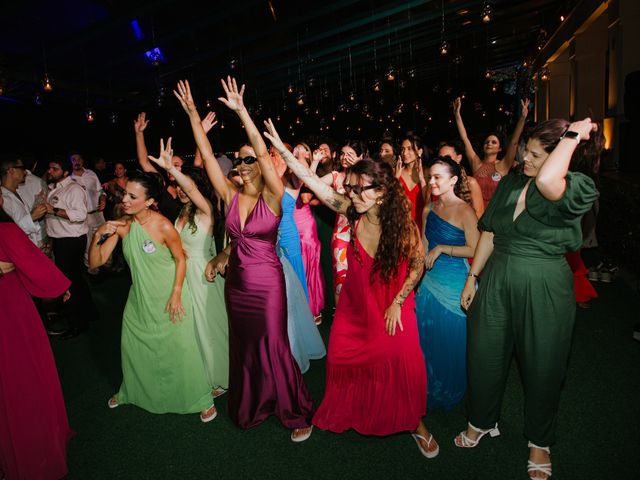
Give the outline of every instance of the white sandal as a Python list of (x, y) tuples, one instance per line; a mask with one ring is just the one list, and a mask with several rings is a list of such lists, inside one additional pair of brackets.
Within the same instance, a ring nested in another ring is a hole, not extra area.
[(117, 400), (115, 395), (111, 396), (113, 397), (110, 397), (107, 404), (110, 409), (114, 409), (120, 406)]
[[(434, 458), (439, 454), (439, 446), (435, 440), (432, 433), (428, 440), (423, 436), (416, 433), (411, 433), (412, 436), (416, 442), (420, 451), (422, 455), (429, 459)], [(436, 444), (436, 448), (432, 451), (428, 450), (432, 441)], [(427, 445), (427, 451), (422, 446), (419, 440), (423, 440)]]
[[(531, 480), (546, 480), (552, 476), (552, 463), (539, 464), (535, 463), (529, 459), (528, 461), (527, 472)], [(536, 448), (544, 451), (550, 455), (550, 451), (549, 447), (540, 447), (536, 445), (529, 441), (528, 444), (528, 448)], [(535, 472), (543, 473), (547, 477), (535, 477), (531, 475)]]
[(468, 423), (468, 427), (475, 431), (475, 432), (479, 433), (478, 437), (474, 440), (470, 439), (466, 434), (466, 431), (462, 431), (459, 435), (455, 437), (454, 442), (455, 445), (460, 448), (475, 448), (483, 437), (488, 434), (492, 437), (496, 437), (500, 435), (497, 423), (494, 428), (484, 430), (477, 428), (470, 423)]

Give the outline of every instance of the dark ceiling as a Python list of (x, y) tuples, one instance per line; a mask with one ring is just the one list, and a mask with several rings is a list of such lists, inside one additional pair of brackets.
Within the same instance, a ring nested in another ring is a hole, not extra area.
[[(187, 78), (192, 82), (195, 98), (203, 107), (207, 99), (219, 110), (215, 98), (221, 94), (218, 78), (231, 72), (247, 84), (247, 101), (259, 115), (284, 115), (290, 123), (303, 114), (323, 116), (314, 129), (329, 121), (330, 115), (354, 108), (374, 121), (411, 105), (426, 118), (438, 109), (426, 98), (440, 93), (448, 98), (465, 91), (478, 103), (475, 110), (486, 110), (485, 97), (494, 82), (529, 75), (521, 66), (524, 59), (535, 55), (538, 45), (551, 35), (578, 0), (490, 0), (494, 18), (487, 25), (481, 21), (482, 0), (413, 1), (327, 1), (252, 0), (232, 2), (144, 1), (118, 0), (91, 1), (71, 0), (56, 2), (14, 2), (3, 7), (0, 32), (0, 81), (4, 91), (0, 104), (29, 105), (39, 103), (84, 111), (90, 106), (105, 118), (127, 117), (142, 109), (178, 113), (171, 91), (178, 79)], [(439, 54), (444, 6), (444, 38), (451, 45), (447, 56)], [(144, 53), (158, 47), (163, 57), (155, 66)], [(485, 70), (497, 70), (510, 67), (510, 73), (487, 80)], [(54, 86), (52, 93), (43, 92), (41, 81), (46, 72)], [(395, 80), (386, 80), (388, 67), (394, 68)], [(379, 79), (382, 91), (375, 92), (372, 85)], [(298, 95), (304, 94), (304, 105), (297, 104)]]

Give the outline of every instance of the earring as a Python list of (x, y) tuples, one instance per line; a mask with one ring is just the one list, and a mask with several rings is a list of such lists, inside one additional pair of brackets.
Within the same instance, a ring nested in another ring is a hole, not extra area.
[(379, 198), (376, 202), (376, 205), (381, 205), (383, 204), (383, 200)]

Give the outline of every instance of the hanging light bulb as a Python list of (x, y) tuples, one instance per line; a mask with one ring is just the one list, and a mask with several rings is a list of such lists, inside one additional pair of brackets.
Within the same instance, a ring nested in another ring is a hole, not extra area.
[(42, 80), (42, 84), (44, 92), (49, 93), (53, 91), (53, 83), (51, 79), (47, 73), (45, 73), (43, 78)]
[(449, 48), (449, 44), (447, 41), (443, 39), (440, 46), (440, 54), (443, 55), (443, 56), (448, 54)]
[(385, 76), (388, 81), (394, 81), (396, 77), (396, 71), (392, 64), (388, 66)]
[(564, 15), (560, 15), (560, 21), (563, 22), (564, 22), (565, 18), (565, 17)]
[(40, 106), (42, 106), (43, 102), (41, 95), (38, 93), (37, 92), (34, 96), (34, 101), (35, 105)]
[(481, 16), (482, 22), (486, 24), (491, 22), (493, 18), (493, 10), (490, 3), (489, 2), (485, 0), (481, 12)]
[(356, 99), (356, 95), (354, 91), (350, 91), (349, 95), (348, 97), (350, 101), (354, 102)]
[(523, 61), (522, 66), (525, 68), (529, 68), (532, 62), (532, 61), (529, 57), (525, 57), (525, 59)]
[(373, 90), (376, 92), (380, 92), (381, 90), (381, 85), (380, 80), (376, 78), (373, 82), (372, 85)]
[(413, 79), (414, 78), (416, 77), (417, 73), (417, 71), (415, 67), (410, 67), (407, 72), (408, 76)]
[(317, 81), (315, 77), (310, 77), (307, 81), (307, 83), (308, 87), (313, 88), (317, 85)]
[(297, 105), (302, 106), (305, 104), (305, 95), (301, 93), (297, 96), (297, 97), (296, 101)]
[(497, 84), (493, 83), (491, 88), (492, 92), (497, 92)]
[(236, 70), (238, 66), (238, 62), (237, 58), (233, 57), (231, 57), (228, 63), (228, 66), (229, 70)]
[(492, 73), (490, 69), (487, 68), (485, 72), (485, 77), (486, 79), (490, 79), (492, 77)]
[(109, 116), (109, 120), (112, 125), (114, 125), (118, 123), (118, 113), (114, 111), (112, 111)]
[(225, 129), (226, 126), (224, 122), (221, 122), (221, 126), (220, 127), (221, 129)]
[(330, 91), (326, 88), (322, 90), (322, 97), (326, 99), (327, 97), (328, 99), (330, 95)]
[(452, 62), (456, 65), (458, 65), (462, 64), (463, 60), (463, 58), (461, 54), (456, 54), (453, 58)]
[(85, 117), (87, 122), (89, 123), (93, 123), (95, 120), (95, 112), (92, 107), (88, 107), (85, 111)]
[(540, 79), (543, 81), (548, 81), (550, 78), (550, 72), (548, 68), (543, 68), (540, 73)]
[(287, 93), (289, 94), (293, 94), (295, 90), (294, 85), (290, 83), (287, 88)]
[(205, 106), (208, 110), (209, 109), (212, 107), (212, 101), (210, 99), (206, 99), (205, 102)]
[(176, 120), (172, 118), (169, 121), (169, 125), (171, 128), (175, 128), (176, 124)]

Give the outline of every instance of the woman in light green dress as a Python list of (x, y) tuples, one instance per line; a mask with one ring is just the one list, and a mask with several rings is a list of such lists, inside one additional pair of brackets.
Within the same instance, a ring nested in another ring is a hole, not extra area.
[(166, 149), (162, 150), (159, 158), (148, 157), (173, 176), (178, 184), (178, 197), (184, 206), (174, 225), (180, 234), (187, 257), (187, 265), (186, 282), (192, 295), (194, 316), (196, 327), (196, 339), (210, 386), (215, 397), (225, 392), (228, 386), (229, 355), (228, 350), (228, 321), (224, 297), (224, 279), (209, 283), (205, 277), (205, 269), (209, 260), (217, 255), (213, 235), (213, 213), (211, 185), (204, 176), (201, 169), (194, 167), (183, 167), (180, 171), (171, 162), (171, 138)]
[(203, 422), (212, 420), (216, 415), (202, 359), (195, 345), (195, 325), (189, 288), (185, 283), (186, 261), (180, 237), (171, 223), (164, 217), (149, 208), (160, 195), (160, 184), (155, 174), (145, 173), (128, 180), (123, 201), (125, 217), (119, 220), (106, 222), (94, 233), (89, 254), (90, 263), (94, 269), (106, 262), (121, 237), (123, 241), (123, 251), (132, 274), (132, 284), (123, 317), (121, 347), (123, 379), (119, 392), (110, 398), (108, 404), (111, 409), (123, 404), (134, 404), (153, 413), (199, 413)]

